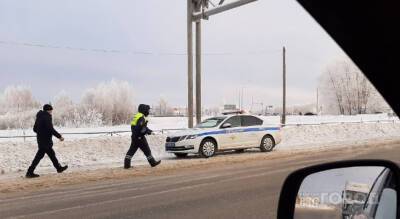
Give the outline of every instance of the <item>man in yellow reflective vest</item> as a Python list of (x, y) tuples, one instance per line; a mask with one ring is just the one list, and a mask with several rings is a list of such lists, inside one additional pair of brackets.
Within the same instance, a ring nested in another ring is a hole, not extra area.
[(147, 126), (147, 118), (145, 118), (149, 115), (150, 109), (150, 105), (140, 104), (138, 108), (138, 113), (134, 117), (131, 123), (131, 129), (132, 133), (131, 140), (131, 144), (124, 161), (124, 168), (128, 170), (131, 166), (131, 160), (133, 156), (136, 152), (139, 147), (146, 156), (149, 163), (152, 167), (159, 165), (162, 161), (156, 161), (152, 155), (151, 151), (146, 138), (145, 135), (149, 135), (153, 132)]

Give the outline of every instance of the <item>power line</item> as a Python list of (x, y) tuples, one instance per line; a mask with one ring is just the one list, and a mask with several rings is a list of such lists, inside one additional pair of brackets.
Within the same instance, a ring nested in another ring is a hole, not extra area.
[[(45, 44), (26, 42), (22, 42), (8, 41), (0, 40), (0, 44), (5, 45), (12, 46), (29, 47), (33, 47), (47, 49), (58, 49), (75, 51), (80, 52), (108, 53), (113, 54), (120, 54), (143, 55), (166, 56), (185, 56), (188, 54), (184, 52), (162, 52), (142, 51), (126, 50), (108, 49), (86, 48), (78, 47), (62, 46)], [(218, 56), (241, 55), (255, 55), (270, 54), (274, 54), (280, 52), (280, 50), (260, 50), (256, 51), (236, 52), (238, 53), (232, 52), (214, 52), (202, 53), (203, 56)]]

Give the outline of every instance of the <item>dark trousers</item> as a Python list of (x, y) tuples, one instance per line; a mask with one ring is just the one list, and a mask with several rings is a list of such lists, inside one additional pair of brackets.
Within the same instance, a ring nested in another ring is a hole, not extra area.
[(126, 159), (132, 159), (133, 156), (139, 148), (140, 148), (148, 159), (152, 157), (152, 154), (149, 146), (147, 141), (145, 137), (132, 137), (131, 140), (131, 144), (129, 149), (126, 155)]
[(50, 148), (39, 148), (39, 149), (36, 154), (32, 163), (28, 170), (29, 173), (33, 173), (35, 169), (45, 154), (47, 154), (52, 162), (54, 167), (58, 170), (61, 166), (59, 163), (58, 158), (57, 160), (55, 152), (52, 147), (48, 147)]

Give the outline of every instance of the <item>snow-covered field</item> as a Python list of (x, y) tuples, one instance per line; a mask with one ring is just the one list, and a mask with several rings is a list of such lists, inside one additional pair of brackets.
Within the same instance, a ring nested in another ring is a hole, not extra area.
[[(316, 148), (339, 147), (345, 143), (354, 143), (360, 145), (374, 139), (392, 139), (400, 138), (400, 124), (397, 118), (395, 120), (384, 115), (347, 116), (288, 116), (288, 124), (315, 124), (313, 125), (289, 125), (282, 129), (283, 140), (281, 144), (277, 145), (276, 150), (292, 150)], [(66, 141), (60, 142), (54, 139), (56, 152), (61, 163), (67, 163), (73, 168), (95, 168), (109, 166), (121, 166), (124, 156), (130, 145), (130, 132), (111, 136), (106, 134), (88, 135), (87, 134), (81, 135), (76, 134), (70, 135), (65, 135)], [(22, 139), (1, 139), (0, 144), (0, 173), (5, 175), (26, 170), (34, 156), (37, 149), (35, 138), (30, 138), (25, 141)], [(180, 118), (151, 118), (149, 125), (153, 130), (185, 128), (187, 118), (178, 117)], [(155, 157), (165, 159), (174, 156), (164, 152), (164, 143), (166, 134), (160, 133), (147, 137)], [(81, 133), (105, 131), (105, 132), (118, 131), (129, 131), (129, 126), (118, 126), (114, 127), (108, 127), (77, 129), (59, 129), (60, 132), (67, 133)], [(48, 158), (44, 158), (38, 168), (38, 172), (43, 172), (54, 171)], [(134, 156), (133, 164), (142, 164), (145, 162), (143, 153), (140, 152)], [(0, 131), (0, 136), (20, 135), (22, 130), (9, 130), (7, 131)], [(263, 117), (270, 124), (279, 124), (279, 117)], [(34, 133), (24, 132), (27, 136)], [(335, 122), (331, 124), (321, 124), (321, 123)]]

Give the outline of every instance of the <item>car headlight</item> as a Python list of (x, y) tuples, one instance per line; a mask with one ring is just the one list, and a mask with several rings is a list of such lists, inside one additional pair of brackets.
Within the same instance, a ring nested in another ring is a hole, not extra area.
[(194, 135), (189, 135), (185, 138), (188, 139), (194, 139), (198, 136)]

